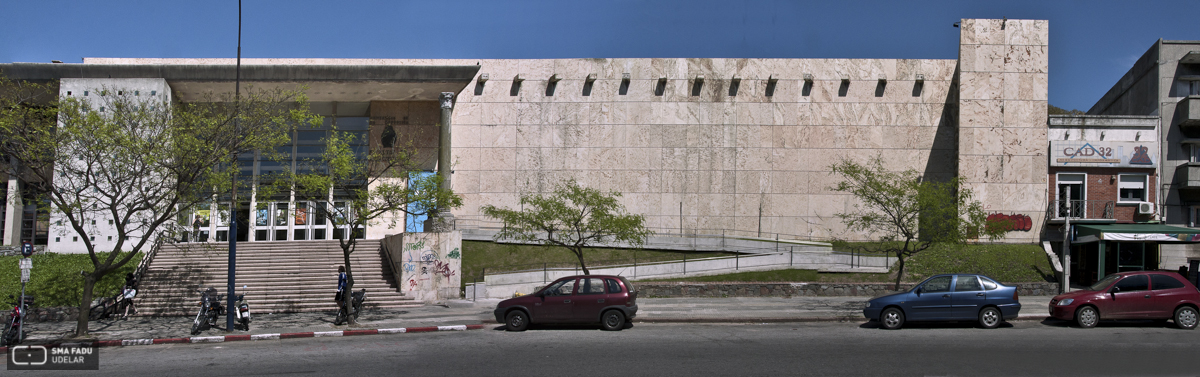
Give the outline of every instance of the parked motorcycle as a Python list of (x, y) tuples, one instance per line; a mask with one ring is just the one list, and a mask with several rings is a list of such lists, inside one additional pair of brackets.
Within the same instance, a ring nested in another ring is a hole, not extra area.
[(352, 297), (351, 302), (351, 307), (348, 314), (345, 307), (339, 307), (338, 313), (335, 319), (335, 325), (340, 325), (347, 322), (349, 320), (356, 320), (361, 310), (362, 304), (366, 296), (366, 289), (355, 292), (351, 292)]
[(191, 334), (198, 335), (203, 331), (213, 327), (217, 325), (219, 317), (224, 315), (225, 308), (221, 304), (224, 295), (219, 295), (215, 289), (211, 287), (202, 292), (200, 304), (201, 306), (193, 323)]
[(13, 301), (14, 306), (10, 314), (3, 333), (0, 337), (0, 346), (9, 346), (18, 344), (23, 340), (24, 336), (21, 326), (24, 316), (27, 312), (28, 308), (33, 304), (33, 297), (28, 295), (24, 295), (20, 303), (16, 300), (14, 296), (10, 294), (9, 298)]
[(237, 301), (235, 304), (237, 308), (235, 312), (235, 326), (239, 329), (245, 331), (249, 331), (250, 327), (251, 317), (248, 304), (244, 297), (246, 293), (244, 293), (237, 296)]

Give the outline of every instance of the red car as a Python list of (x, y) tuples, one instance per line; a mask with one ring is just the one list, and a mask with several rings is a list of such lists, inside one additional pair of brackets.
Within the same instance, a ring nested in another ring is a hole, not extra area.
[(1181, 329), (1194, 329), (1198, 322), (1197, 313), (1200, 306), (1200, 293), (1194, 285), (1182, 278), (1177, 273), (1158, 271), (1140, 271), (1111, 274), (1086, 289), (1067, 293), (1056, 296), (1049, 302), (1049, 312), (1052, 317), (1064, 320), (1073, 320), (1082, 328), (1092, 328), (1102, 319), (1151, 319), (1164, 321), (1170, 319)]
[(532, 294), (505, 300), (500, 302), (494, 312), (497, 322), (504, 323), (508, 331), (523, 331), (532, 323), (542, 324), (547, 323), (600, 324), (604, 330), (614, 331), (623, 329), (634, 317), (637, 311), (636, 297), (637, 292), (629, 281), (620, 276), (600, 275), (584, 275), (561, 278)]

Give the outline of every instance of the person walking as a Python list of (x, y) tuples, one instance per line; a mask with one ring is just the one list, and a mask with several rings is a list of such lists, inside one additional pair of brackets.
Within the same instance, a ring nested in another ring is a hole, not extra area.
[(345, 310), (344, 299), (344, 295), (345, 289), (347, 282), (347, 275), (345, 271), (345, 267), (342, 265), (338, 265), (338, 280), (337, 291), (335, 295), (335, 299), (338, 305), (339, 310)]
[(192, 225), (193, 225), (193, 235), (192, 233), (193, 242), (200, 242), (200, 229), (202, 224), (200, 215), (195, 215), (194, 221)]
[(138, 313), (133, 300), (137, 293), (137, 280), (131, 272), (126, 275), (122, 296), (122, 300), (124, 301), (125, 309), (122, 319), (127, 321), (131, 309), (135, 315)]

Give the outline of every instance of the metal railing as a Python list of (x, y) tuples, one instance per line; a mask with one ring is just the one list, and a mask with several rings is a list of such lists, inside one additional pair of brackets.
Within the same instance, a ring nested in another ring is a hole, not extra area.
[[(781, 241), (833, 242), (838, 239), (830, 237), (824, 237), (809, 235), (801, 235), (778, 232), (749, 231), (733, 229), (707, 228), (676, 228), (646, 227), (653, 232), (653, 236), (688, 238), (740, 238)], [(492, 230), (497, 231), (503, 228), (504, 223), (496, 220), (480, 218), (455, 217), (455, 229), (469, 229)], [(646, 249), (652, 246), (646, 244)]]
[(1078, 219), (1114, 219), (1114, 201), (1108, 200), (1051, 200), (1048, 205), (1047, 212), (1047, 219), (1063, 219), (1067, 218)]
[(167, 232), (160, 232), (150, 249), (144, 256), (135, 270), (134, 275), (135, 281), (140, 283), (144, 274), (149, 267), (164, 242), (169, 236)]

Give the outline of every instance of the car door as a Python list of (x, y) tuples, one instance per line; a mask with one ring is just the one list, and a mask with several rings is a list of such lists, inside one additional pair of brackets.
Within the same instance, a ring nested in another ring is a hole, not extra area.
[(1128, 275), (1117, 282), (1110, 290), (1108, 300), (1108, 309), (1100, 308), (1101, 318), (1114, 319), (1124, 319), (1145, 318), (1151, 306), (1152, 296), (1147, 275)]
[(600, 317), (600, 310), (609, 305), (607, 302), (606, 286), (603, 278), (597, 277), (584, 277), (579, 279), (570, 321), (577, 323), (587, 323), (598, 322)]
[(919, 286), (913, 297), (909, 302), (911, 310), (905, 315), (910, 320), (916, 321), (927, 320), (940, 320), (949, 319), (952, 315), (952, 298), (951, 293), (952, 275), (934, 277), (927, 280)]
[(1168, 318), (1173, 317), (1175, 308), (1178, 303), (1190, 295), (1184, 283), (1177, 278), (1168, 274), (1150, 274), (1151, 282), (1152, 307), (1148, 315), (1153, 318)]
[(540, 302), (535, 303), (530, 315), (532, 320), (541, 323), (551, 323), (568, 321), (572, 313), (574, 301), (574, 289), (576, 285), (576, 278), (567, 278), (555, 282), (548, 286), (542, 293)]
[(952, 294), (953, 308), (952, 312), (954, 319), (963, 320), (973, 320), (977, 318), (979, 309), (986, 303), (987, 297), (985, 292), (978, 278), (973, 275), (958, 275), (955, 280), (954, 287)]

